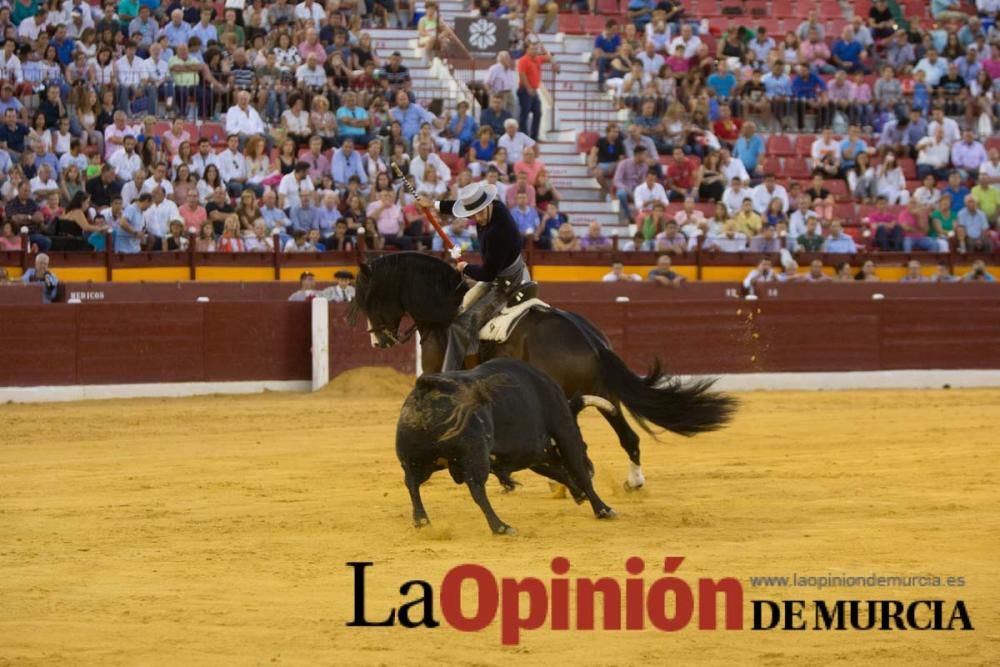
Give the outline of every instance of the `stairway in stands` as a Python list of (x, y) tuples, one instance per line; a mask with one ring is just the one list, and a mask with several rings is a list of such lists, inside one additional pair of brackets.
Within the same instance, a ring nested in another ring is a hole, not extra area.
[[(583, 233), (590, 222), (600, 222), (606, 234), (627, 235), (627, 228), (618, 221), (618, 202), (608, 200), (596, 180), (588, 174), (585, 156), (580, 154), (576, 140), (583, 130), (600, 131), (610, 121), (619, 117), (608, 98), (598, 92), (596, 77), (586, 59), (592, 51), (592, 38), (557, 34), (541, 34), (540, 38), (562, 69), (556, 80), (557, 90), (543, 93), (543, 115), (540, 156), (560, 195), (560, 210), (568, 216), (578, 233)], [(456, 17), (470, 14), (462, 0), (445, 0), (440, 3), (442, 17), (448, 25), (453, 25)], [(460, 81), (472, 81), (473, 73), (468, 70), (458, 70), (454, 73)], [(546, 67), (542, 86), (551, 86), (551, 75)], [(552, 128), (551, 103), (554, 98), (556, 107), (555, 124)], [(485, 81), (485, 70), (475, 72), (475, 79)]]
[[(561, 68), (555, 79), (555, 90), (547, 90), (545, 109), (546, 121), (541, 156), (561, 196), (560, 209), (568, 216), (578, 233), (583, 233), (588, 224), (598, 221), (607, 235), (617, 234), (623, 237), (628, 235), (627, 225), (618, 222), (618, 201), (606, 196), (595, 179), (588, 174), (586, 155), (579, 152), (577, 141), (583, 131), (603, 131), (608, 122), (619, 120), (619, 113), (608, 98), (599, 91), (594, 73), (589, 63), (589, 55), (592, 51), (592, 38), (559, 34), (541, 34), (540, 39)], [(551, 87), (551, 75), (546, 71), (543, 77), (544, 86)], [(555, 108), (554, 127), (548, 124), (553, 103)]]

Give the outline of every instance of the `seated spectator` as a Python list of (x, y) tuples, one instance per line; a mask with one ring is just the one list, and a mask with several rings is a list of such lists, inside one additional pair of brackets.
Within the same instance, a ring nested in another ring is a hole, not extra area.
[(636, 209), (640, 212), (644, 212), (650, 209), (654, 202), (660, 202), (666, 206), (669, 202), (667, 194), (663, 187), (658, 181), (656, 173), (650, 170), (646, 172), (644, 181), (634, 189), (633, 198)]
[(619, 162), (615, 172), (613, 181), (617, 196), (621, 207), (620, 214), (623, 219), (630, 220), (634, 217), (630, 204), (630, 197), (640, 183), (644, 181), (646, 173), (651, 168), (647, 162), (647, 152), (644, 146), (637, 146), (634, 151), (633, 157), (625, 159)]
[(602, 277), (602, 282), (638, 282), (642, 281), (641, 276), (625, 272), (623, 262), (616, 258), (612, 260), (611, 271)]
[(664, 230), (654, 236), (654, 250), (657, 252), (675, 255), (682, 255), (686, 253), (688, 248), (688, 242), (683, 233), (679, 232), (679, 226), (675, 220), (667, 219), (664, 225)]
[(881, 280), (875, 272), (875, 266), (873, 260), (866, 260), (862, 266), (861, 270), (855, 275), (854, 280), (862, 282), (877, 282)]
[(479, 121), (480, 128), (491, 127), (494, 137), (498, 137), (504, 134), (507, 120), (513, 120), (512, 116), (504, 106), (504, 99), (496, 95), (492, 95), (489, 100), (488, 106), (482, 110)]
[(312, 299), (316, 294), (316, 287), (314, 274), (307, 271), (300, 274), (300, 282), (299, 289), (288, 297), (288, 301), (306, 301)]
[(898, 214), (898, 223), (903, 233), (903, 250), (908, 253), (913, 250), (928, 251), (938, 251), (938, 245), (936, 240), (928, 236), (928, 223), (925, 211), (918, 203), (912, 201)]
[(774, 174), (769, 173), (764, 175), (764, 182), (752, 189), (751, 193), (752, 203), (752, 209), (760, 214), (764, 214), (768, 209), (771, 202), (774, 198), (778, 198), (782, 201), (783, 207), (783, 211), (787, 212), (789, 208), (789, 199), (788, 194), (785, 188), (777, 183)]
[(972, 270), (962, 276), (961, 280), (964, 282), (994, 282), (996, 278), (986, 271), (984, 260), (978, 259), (973, 262)]
[(746, 122), (741, 129), (740, 136), (734, 145), (732, 153), (733, 157), (739, 159), (748, 173), (753, 176), (757, 173), (761, 158), (765, 154), (766, 150), (763, 138), (756, 133), (756, 125), (752, 122)]
[(738, 178), (733, 178), (729, 185), (723, 193), (721, 202), (725, 207), (728, 214), (733, 215), (742, 208), (744, 200), (750, 199), (752, 204), (753, 190), (744, 187), (744, 182)]
[(977, 182), (970, 193), (986, 216), (988, 220), (996, 220), (998, 212), (1000, 212), (1000, 188), (980, 182)]
[(962, 208), (966, 198), (971, 193), (963, 182), (960, 175), (955, 171), (951, 171), (948, 176), (948, 183), (942, 190), (942, 196), (946, 195), (950, 196), (952, 207), (952, 211), (957, 214)]
[(534, 184), (536, 181), (539, 173), (545, 169), (545, 163), (537, 158), (536, 148), (533, 146), (527, 146), (522, 153), (522, 159), (515, 163), (514, 168), (515, 175), (520, 172), (525, 172), (527, 175), (527, 182)]
[(685, 156), (683, 149), (675, 146), (672, 152), (672, 161), (666, 166), (667, 176), (668, 196), (671, 201), (681, 201), (696, 194), (698, 190), (700, 165), (696, 158)]
[(876, 210), (861, 221), (869, 225), (874, 237), (874, 243), (881, 251), (902, 251), (903, 229), (898, 223), (896, 214), (888, 209), (888, 201), (886, 197), (881, 196), (876, 199)]
[(493, 132), (491, 126), (483, 126), (479, 128), (477, 140), (471, 143), (467, 152), (467, 161), (468, 167), (474, 177), (478, 178), (485, 175), (489, 162), (493, 159), (497, 146), (493, 138)]
[(938, 180), (943, 180), (948, 177), (948, 165), (951, 159), (951, 151), (944, 139), (944, 129), (939, 125), (935, 129), (933, 134), (917, 142), (917, 177), (921, 179), (931, 175)]
[(807, 252), (820, 252), (825, 242), (820, 229), (818, 217), (813, 216), (806, 219), (804, 231), (796, 237), (795, 246), (796, 251)]
[(832, 278), (823, 272), (823, 264), (821, 260), (817, 259), (811, 262), (809, 271), (804, 275), (803, 280), (807, 282), (831, 282)]
[(752, 203), (749, 199), (745, 199), (740, 209), (730, 220), (736, 225), (736, 229), (741, 232), (749, 238), (759, 233), (763, 223), (761, 216), (753, 209)]
[(670, 255), (664, 254), (658, 257), (656, 268), (650, 271), (648, 275), (648, 280), (664, 286), (679, 287), (682, 283), (686, 281), (685, 277), (672, 270), (672, 261)]
[(841, 170), (841, 148), (840, 143), (834, 140), (831, 128), (824, 128), (820, 137), (813, 142), (811, 149), (810, 166), (814, 174), (819, 174), (825, 177), (837, 177)]
[(951, 162), (953, 167), (958, 170), (963, 180), (974, 179), (979, 175), (981, 165), (989, 160), (983, 144), (975, 139), (973, 131), (968, 129), (963, 132), (962, 140), (952, 145), (951, 152)]
[(921, 265), (919, 261), (915, 260), (910, 260), (907, 265), (907, 272), (900, 280), (900, 282), (907, 283), (919, 283), (926, 282), (927, 278), (921, 273)]
[[(449, 238), (453, 245), (459, 248), (464, 252), (472, 250), (476, 241), (476, 235), (474, 231), (474, 225), (470, 225), (467, 220), (458, 218), (453, 220), (451, 225), (445, 229), (445, 234)], [(444, 250), (443, 240), (435, 233), (431, 242), (431, 249), (437, 252)]]
[(588, 167), (592, 176), (597, 179), (603, 189), (611, 191), (611, 179), (619, 161), (624, 158), (625, 151), (624, 142), (617, 124), (611, 122), (606, 129), (606, 135), (598, 139), (597, 143), (592, 147), (588, 155)]
[(535, 188), (528, 182), (528, 176), (526, 172), (522, 172), (517, 175), (515, 182), (507, 188), (504, 195), (506, 204), (509, 208), (517, 206), (517, 195), (522, 194), (526, 195), (528, 205), (533, 208), (537, 207)]
[(743, 281), (742, 285), (749, 293), (753, 293), (754, 285), (759, 282), (773, 282), (777, 281), (777, 274), (773, 271), (771, 259), (765, 258), (759, 262), (757, 267), (750, 271)]
[(516, 195), (516, 206), (510, 210), (511, 215), (517, 225), (522, 236), (528, 239), (533, 239), (535, 232), (539, 229), (540, 220), (537, 209), (529, 205), (526, 193), (522, 192)]
[(430, 143), (426, 140), (419, 143), (417, 154), (410, 163), (410, 172), (416, 180), (416, 189), (421, 190), (424, 185), (424, 177), (428, 170), (433, 170), (437, 175), (437, 179), (440, 184), (447, 184), (452, 178), (451, 170), (437, 154), (432, 152)]
[(752, 237), (750, 241), (749, 248), (750, 252), (767, 253), (778, 253), (781, 249), (781, 245), (780, 240), (777, 236), (775, 225), (764, 225), (758, 234)]
[(504, 122), (504, 132), (500, 137), (498, 141), (498, 147), (506, 150), (507, 158), (511, 164), (515, 164), (522, 159), (524, 148), (535, 145), (535, 141), (525, 133), (519, 131), (518, 121), (513, 119), (509, 119)]
[(992, 240), (989, 233), (990, 225), (984, 212), (979, 209), (977, 201), (973, 196), (969, 195), (964, 198), (965, 207), (958, 212), (956, 221), (957, 225), (963, 229), (967, 238), (967, 246), (970, 252), (992, 252)]
[(610, 250), (612, 247), (612, 240), (603, 234), (600, 223), (595, 221), (589, 224), (587, 234), (581, 239), (580, 244), (582, 249), (592, 251), (597, 251)]
[(559, 227), (557, 233), (551, 242), (551, 249), (555, 251), (577, 251), (582, 250), (581, 241), (575, 234), (572, 226), (567, 221)]
[(412, 250), (412, 240), (404, 234), (404, 218), (402, 210), (394, 200), (394, 193), (390, 191), (379, 192), (379, 198), (368, 205), (364, 215), (369, 218), (373, 218), (376, 222), (377, 228), (386, 245), (402, 250)]
[(842, 223), (838, 220), (834, 220), (830, 226), (830, 234), (824, 242), (822, 248), (822, 252), (832, 254), (856, 254), (857, 248), (854, 239), (843, 232)]
[(57, 298), (59, 280), (57, 276), (49, 270), (50, 260), (49, 256), (44, 253), (40, 253), (35, 256), (34, 263), (34, 267), (27, 269), (21, 277), (21, 282), (26, 284), (35, 283), (42, 283), (42, 294), (44, 303), (51, 303)]
[(724, 224), (719, 232), (708, 237), (702, 248), (708, 251), (733, 252), (743, 252), (747, 247), (747, 237), (743, 232), (738, 231), (736, 223), (731, 220), (727, 220)]
[(946, 262), (942, 262), (937, 265), (934, 275), (930, 278), (930, 282), (943, 283), (957, 282), (959, 278), (951, 273), (951, 270)]
[(851, 273), (851, 265), (847, 262), (843, 262), (836, 266), (833, 278), (834, 282), (848, 283), (847, 282), (853, 283), (855, 281), (854, 277)]

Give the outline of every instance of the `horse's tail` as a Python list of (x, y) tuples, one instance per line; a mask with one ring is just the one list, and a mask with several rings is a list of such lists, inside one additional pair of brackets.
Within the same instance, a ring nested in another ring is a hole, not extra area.
[(716, 379), (706, 379), (683, 382), (677, 377), (664, 373), (658, 358), (645, 378), (635, 375), (614, 352), (607, 348), (602, 348), (597, 351), (600, 366), (602, 383), (611, 395), (623, 402), (645, 431), (651, 432), (648, 422), (680, 435), (689, 436), (718, 429), (729, 421), (737, 406), (736, 398), (710, 390)]

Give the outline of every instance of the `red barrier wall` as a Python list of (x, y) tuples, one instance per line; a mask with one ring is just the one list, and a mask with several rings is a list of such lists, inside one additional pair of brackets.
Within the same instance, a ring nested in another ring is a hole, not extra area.
[[(916, 285), (880, 284), (762, 286), (755, 302), (737, 297), (733, 284), (705, 283), (675, 289), (649, 284), (568, 284), (545, 285), (544, 297), (552, 303), (583, 314), (605, 332), (616, 350), (634, 370), (642, 370), (658, 355), (670, 372), (687, 374), (914, 369), (1000, 369), (1000, 285)], [(308, 380), (311, 375), (310, 304), (276, 300), (222, 300), (200, 303), (185, 300), (180, 302), (0, 305), (0, 386), (256, 380)], [(330, 313), (330, 375), (358, 366), (383, 364), (410, 373), (415, 367), (414, 343), (389, 350), (373, 350), (362, 324), (352, 327), (345, 321), (346, 304), (333, 304)], [(875, 291), (885, 294), (884, 299), (871, 299)], [(252, 293), (241, 287), (234, 294)]]

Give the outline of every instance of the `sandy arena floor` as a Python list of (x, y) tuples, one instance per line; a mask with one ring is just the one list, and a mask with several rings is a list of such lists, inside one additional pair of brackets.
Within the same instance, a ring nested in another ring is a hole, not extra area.
[[(528, 471), (517, 474), (524, 486), (506, 496), (491, 482), (491, 497), (499, 515), (520, 531), (515, 538), (494, 538), (467, 492), (441, 472), (425, 486), (424, 499), (434, 526), (418, 533), (410, 524), (410, 506), (393, 449), (394, 426), (405, 387), (383, 374), (366, 383), (356, 377), (316, 396), (281, 395), (0, 406), (0, 664), (94, 665), (137, 664), (481, 665), (844, 664), (996, 664), (1000, 658), (1000, 618), (997, 419), (1000, 391), (781, 393), (744, 395), (739, 419), (726, 431), (690, 440), (643, 441), (647, 490), (637, 494), (619, 492), (627, 461), (604, 422), (589, 412), (583, 422), (603, 497), (620, 512), (616, 522), (597, 522), (588, 507), (550, 498), (546, 482)], [(624, 559), (641, 555), (655, 577), (664, 555), (683, 555), (682, 578), (738, 576), (748, 599), (965, 599), (976, 629), (972, 632), (702, 632), (693, 625), (679, 633), (526, 631), (519, 647), (501, 648), (496, 626), (479, 633), (421, 629), (344, 627), (352, 612), (353, 589), (348, 560), (372, 560), (368, 599), (371, 617), (384, 615), (404, 580), (421, 577), (438, 587), (445, 570), (464, 562), (481, 563), (500, 576), (550, 576), (549, 560), (559, 554), (572, 560), (571, 575), (625, 577)], [(964, 575), (968, 584), (962, 589), (754, 589), (748, 576), (804, 574)]]

